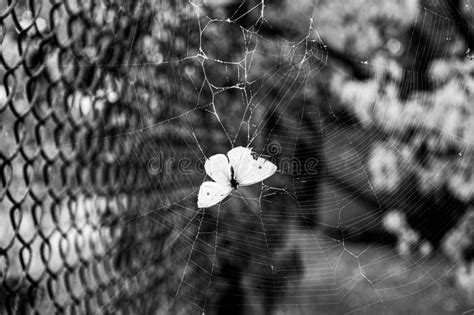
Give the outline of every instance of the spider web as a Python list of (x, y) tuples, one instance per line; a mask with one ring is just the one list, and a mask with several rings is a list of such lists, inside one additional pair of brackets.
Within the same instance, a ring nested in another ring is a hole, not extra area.
[[(428, 300), (426, 292), (441, 296), (445, 311), (461, 310), (464, 302), (450, 289), (443, 292), (449, 268), (440, 272), (443, 261), (427, 265), (420, 256), (403, 261), (381, 241), (367, 245), (350, 243), (352, 239), (378, 223), (385, 201), (379, 199), (380, 191), (374, 186), (373, 171), (360, 157), (371, 153), (371, 145), (365, 141), (366, 134), (355, 131), (353, 126), (345, 127), (315, 123), (325, 116), (320, 103), (327, 103), (334, 116), (338, 115), (330, 98), (322, 99), (315, 91), (327, 72), (345, 72), (330, 62), (330, 56), (314, 22), (319, 6), (315, 4), (310, 15), (295, 6), (296, 16), (306, 22), (307, 30), (301, 39), (267, 38), (260, 29), (271, 24), (266, 15), (267, 4), (262, 1), (243, 11), (244, 2), (229, 17), (219, 11), (219, 4), (190, 2), (179, 9), (190, 30), (182, 38), (168, 32), (166, 39), (185, 52), (178, 58), (161, 49), (156, 52), (159, 62), (139, 63), (130, 66), (131, 77), (152, 76), (154, 85), (166, 84), (165, 79), (182, 86), (182, 93), (192, 93), (191, 101), (180, 95), (173, 96), (174, 101), (163, 99), (163, 106), (172, 108), (163, 121), (148, 121), (145, 102), (134, 81), (130, 82), (138, 102), (138, 116), (140, 128), (112, 135), (118, 142), (129, 143), (128, 137), (137, 138), (142, 147), (130, 150), (135, 154), (147, 157), (150, 176), (161, 175), (155, 179), (156, 204), (139, 215), (158, 224), (170, 220), (167, 213), (173, 210), (175, 236), (159, 253), (151, 252), (149, 256), (164, 255), (180, 242), (182, 248), (172, 257), (179, 271), (168, 292), (174, 292), (166, 306), (159, 306), (167, 311), (191, 304), (193, 309), (203, 314), (218, 307), (225, 308), (229, 294), (242, 304), (233, 306), (259, 313), (272, 304), (281, 313), (335, 311), (353, 313), (379, 310), (388, 312), (404, 303), (413, 303), (421, 296)], [(234, 193), (218, 206), (205, 209), (196, 209), (196, 193), (205, 176), (202, 170), (196, 176), (196, 160), (202, 162), (212, 154), (223, 153), (238, 145), (254, 148), (256, 154), (275, 161), (279, 167), (277, 175), (260, 185)], [(419, 7), (413, 25), (432, 19), (431, 35), (438, 46), (447, 46), (440, 58), (452, 58), (453, 52), (448, 51), (448, 43), (455, 38), (456, 21), (424, 7)], [(338, 177), (342, 183), (361, 187), (355, 192), (341, 195), (337, 188), (317, 194), (318, 181), (327, 180), (328, 175)], [(353, 202), (370, 194), (375, 200), (371, 210), (346, 221), (345, 212)], [(393, 129), (369, 135), (386, 144), (387, 150), (401, 155), (402, 145)], [(383, 87), (391, 78), (386, 73), (389, 66), (354, 57), (351, 62), (375, 69), (386, 67), (375, 74), (374, 81)], [(225, 279), (239, 278), (241, 291), (227, 291)], [(322, 222), (317, 226), (316, 212), (337, 218), (336, 222)], [(153, 134), (163, 132), (167, 137), (156, 147), (151, 141)], [(332, 237), (322, 232), (325, 228), (341, 230), (340, 237)], [(238, 23), (248, 15), (255, 15), (255, 22), (244, 26)], [(185, 158), (193, 167), (185, 171), (176, 166)], [(333, 174), (324, 174), (318, 166), (325, 160)], [(166, 76), (158, 79), (149, 69), (162, 69)], [(312, 170), (307, 165), (293, 164), (313, 158)], [(388, 172), (397, 172), (396, 166), (388, 162)], [(414, 166), (402, 164), (397, 167), (403, 170)], [(409, 45), (419, 45), (413, 35)], [(401, 192), (411, 196), (410, 186)], [(445, 34), (438, 30), (447, 26), (449, 32)], [(124, 224), (138, 219), (132, 215)], [(160, 16), (166, 22), (166, 8)], [(403, 283), (396, 282), (397, 276), (405, 279)], [(141, 274), (148, 266), (139, 266)], [(376, 156), (373, 163), (383, 163)], [(191, 82), (190, 88), (181, 81)], [(415, 71), (411, 68), (400, 70)]]
[[(124, 264), (128, 278), (98, 306), (98, 312), (104, 311), (123, 297), (123, 293), (147, 278), (156, 279), (154, 291), (159, 297), (158, 312), (207, 313), (236, 309), (253, 313), (268, 311), (285, 314), (390, 312), (408, 310), (418, 304), (449, 312), (469, 311), (467, 304), (454, 288), (448, 287), (448, 277), (455, 267), (442, 256), (432, 261), (420, 256), (400, 257), (384, 238), (392, 238), (381, 229), (381, 216), (387, 209), (403, 207), (403, 201), (392, 199), (416, 200), (418, 194), (410, 185), (400, 185), (402, 174), (417, 167), (410, 159), (399, 161), (408, 147), (401, 139), (399, 127), (390, 122), (403, 120), (381, 106), (392, 107), (390, 89), (380, 94), (378, 88), (403, 81), (397, 71), (414, 74), (424, 72), (405, 57), (393, 70), (385, 55), (378, 59), (373, 57), (382, 46), (396, 56), (402, 48), (429, 59), (454, 60), (458, 52), (450, 50), (457, 33), (458, 22), (447, 13), (448, 7), (400, 8), (416, 12), (402, 28), (424, 29), (433, 40), (438, 52), (426, 52), (414, 30), (409, 36), (408, 46), (400, 48), (400, 39), (381, 45), (370, 27), (358, 30), (351, 39), (338, 37), (324, 23), (324, 15), (348, 4), (335, 2), (334, 7), (324, 1), (279, 5), (262, 1), (236, 3), (223, 1), (185, 2), (174, 5), (165, 2), (154, 4), (156, 11), (149, 35), (141, 36), (137, 45), (144, 53), (138, 56), (130, 47), (127, 64), (101, 66), (111, 77), (95, 95), (78, 94), (72, 102), (85, 118), (107, 110), (101, 137), (61, 143), (63, 147), (94, 143), (105, 146), (103, 158), (117, 165), (117, 175), (127, 187), (136, 187), (136, 197), (118, 193), (114, 213), (117, 220), (103, 228), (130, 243), (131, 258)], [(202, 163), (213, 154), (224, 153), (237, 146), (252, 147), (256, 155), (272, 161), (278, 166), (277, 174), (262, 183), (235, 191), (216, 207), (197, 209), (197, 194), (200, 184), (207, 179)], [(422, 203), (418, 229), (422, 239), (430, 228)], [(406, 80), (401, 90), (422, 90), (416, 96), (424, 100), (431, 93), (424, 91), (411, 80)], [(361, 81), (347, 63), (372, 75), (369, 81)], [(415, 133), (428, 128), (419, 116), (410, 126)], [(349, 57), (339, 60), (331, 50), (337, 43)], [(473, 143), (463, 135), (454, 138), (462, 142), (466, 153)], [(443, 193), (433, 179), (429, 177), (427, 190)], [(378, 239), (369, 243), (359, 241), (372, 232)], [(117, 68), (127, 68), (118, 81), (113, 79)], [(452, 134), (435, 125), (441, 135), (453, 138)], [(342, 88), (358, 90), (344, 98)], [(282, 25), (296, 33), (277, 33)], [(365, 90), (377, 97), (363, 99)], [(347, 111), (360, 122), (354, 124)], [(146, 202), (139, 201), (142, 194), (148, 196)], [(367, 10), (378, 6), (364, 4)]]

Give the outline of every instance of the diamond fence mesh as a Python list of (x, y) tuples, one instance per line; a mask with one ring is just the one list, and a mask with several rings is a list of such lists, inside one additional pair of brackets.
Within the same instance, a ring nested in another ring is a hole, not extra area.
[[(187, 147), (187, 137), (165, 125), (150, 129), (143, 128), (179, 115), (181, 103), (199, 104), (198, 94), (176, 92), (193, 90), (181, 75), (185, 67), (197, 67), (186, 62), (155, 67), (149, 65), (162, 59), (165, 51), (167, 60), (182, 58), (187, 48), (194, 44), (188, 30), (182, 26), (188, 39), (184, 48), (180, 27), (173, 25), (174, 34), (166, 30), (167, 25), (178, 23), (179, 15), (188, 13), (179, 2), (154, 4), (150, 1), (30, 1), (0, 0), (0, 12), (2, 49), (1, 59), (0, 114), (1, 141), (0, 148), (0, 313), (117, 313), (152, 313), (167, 303), (167, 284), (179, 282), (180, 269), (172, 265), (171, 255), (180, 255), (179, 241), (175, 231), (193, 234), (194, 228), (182, 229), (186, 223), (192, 227), (203, 215), (182, 208), (193, 187), (188, 175), (156, 173), (150, 163), (158, 151), (181, 156), (197, 154)], [(179, 217), (175, 216), (173, 207), (168, 207), (165, 214), (153, 210), (182, 199)], [(186, 117), (198, 119), (198, 111)], [(206, 92), (200, 92), (204, 102)]]

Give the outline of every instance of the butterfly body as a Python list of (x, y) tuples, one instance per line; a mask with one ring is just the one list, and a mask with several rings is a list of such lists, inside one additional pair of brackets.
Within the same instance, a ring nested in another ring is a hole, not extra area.
[(230, 182), (231, 186), (234, 190), (237, 190), (239, 185), (239, 184), (236, 180), (234, 174), (234, 169), (231, 165), (231, 178)]
[(255, 159), (252, 155), (252, 149), (241, 147), (237, 147), (228, 151), (227, 156), (223, 154), (217, 154), (208, 158), (205, 163), (205, 167), (206, 173), (215, 181), (206, 181), (202, 183), (198, 195), (198, 207), (203, 208), (210, 207), (218, 203), (230, 195), (233, 190), (237, 190), (239, 186), (249, 186), (260, 182), (273, 175), (276, 172), (277, 166), (261, 157)]

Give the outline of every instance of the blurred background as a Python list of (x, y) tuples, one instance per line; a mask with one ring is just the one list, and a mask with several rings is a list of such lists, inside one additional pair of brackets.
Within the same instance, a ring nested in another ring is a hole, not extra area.
[[(474, 107), (474, 0), (399, 0), (395, 1), (285, 0), (123, 1), (119, 0), (43, 1), (0, 0), (1, 78), (0, 99), (0, 314), (101, 313), (148, 314), (399, 314), (468, 314), (474, 310)], [(262, 183), (236, 190), (219, 205), (199, 210), (196, 195), (206, 176), (203, 165), (208, 157), (241, 145), (278, 165), (277, 173)]]

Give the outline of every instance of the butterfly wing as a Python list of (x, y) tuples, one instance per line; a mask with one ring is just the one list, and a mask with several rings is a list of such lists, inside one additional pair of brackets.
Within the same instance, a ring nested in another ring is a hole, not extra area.
[(229, 163), (234, 168), (234, 176), (239, 185), (244, 186), (249, 186), (264, 180), (274, 174), (277, 169), (276, 165), (269, 161), (263, 158), (254, 159), (251, 153), (251, 149), (242, 147), (236, 147), (228, 152)]
[(199, 208), (205, 208), (210, 207), (219, 203), (231, 193), (232, 189), (231, 184), (225, 185), (215, 182), (207, 181), (202, 183), (199, 190), (198, 197), (198, 201), (197, 203)]
[(234, 171), (234, 179), (240, 184), (242, 183), (242, 179), (248, 177), (252, 170), (252, 166), (255, 160), (251, 153), (251, 149), (239, 146), (230, 150), (227, 154), (229, 162), (232, 167)]
[(271, 162), (263, 158), (259, 157), (257, 160), (253, 160), (252, 166), (250, 167), (250, 171), (244, 176), (242, 176), (238, 182), (242, 186), (249, 186), (255, 184), (264, 180), (268, 178), (274, 174), (277, 170), (277, 166)]
[(216, 182), (220, 183), (223, 185), (229, 185), (231, 177), (231, 173), (229, 161), (227, 157), (223, 154), (217, 154), (208, 158), (205, 163), (205, 170), (208, 175)]

